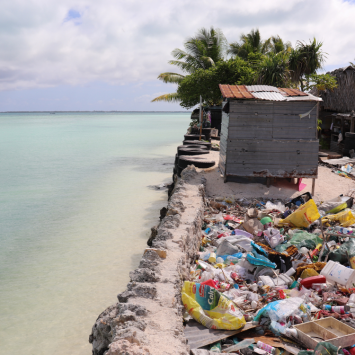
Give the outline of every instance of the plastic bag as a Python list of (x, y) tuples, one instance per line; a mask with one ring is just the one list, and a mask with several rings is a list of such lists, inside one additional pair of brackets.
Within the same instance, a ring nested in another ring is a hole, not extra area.
[(352, 237), (348, 242), (343, 243), (339, 248), (329, 253), (328, 260), (330, 260), (338, 262), (342, 264), (344, 264), (348, 262), (348, 254), (350, 260), (351, 266), (354, 270), (355, 266), (355, 241)]
[(304, 239), (306, 240), (301, 241), (301, 243), (299, 243), (297, 247), (299, 250), (303, 247), (307, 248), (309, 250), (313, 250), (315, 249), (317, 245), (314, 240), (308, 239)]
[(276, 264), (271, 262), (267, 257), (268, 253), (260, 246), (256, 244), (253, 242), (250, 243), (253, 248), (252, 252), (251, 250), (252, 256), (251, 254), (247, 254), (247, 261), (251, 264), (259, 266), (263, 266), (275, 269), (276, 268)]
[(254, 235), (258, 235), (258, 233), (264, 230), (264, 227), (257, 218), (246, 218), (242, 225), (245, 230), (249, 233)]
[(322, 223), (333, 222), (335, 221), (340, 223), (342, 225), (340, 226), (346, 227), (350, 226), (355, 223), (355, 217), (350, 209), (345, 209), (345, 210), (336, 214), (330, 215), (328, 215), (322, 218)]
[(268, 229), (264, 231), (264, 237), (265, 239), (269, 244), (271, 248), (275, 248), (278, 245), (284, 241), (284, 236), (280, 235), (280, 231), (277, 229), (272, 228), (268, 228)]
[(232, 236), (223, 237), (217, 240), (216, 242), (217, 246), (221, 244), (225, 239), (233, 245), (239, 246), (243, 249), (247, 251), (251, 251), (252, 249), (251, 245), (252, 239), (242, 236), (238, 236), (230, 235)]
[(300, 278), (303, 279), (314, 276), (318, 276), (320, 274), (314, 269), (306, 268), (308, 269), (303, 270), (302, 274), (301, 274)]
[(314, 350), (315, 351), (310, 351), (302, 350), (298, 352), (298, 355), (336, 355), (341, 354), (339, 355), (344, 355), (344, 353), (342, 349), (335, 346), (328, 342), (319, 342), (316, 346)]
[(216, 290), (214, 288), (196, 283), (185, 281), (182, 290), (182, 302), (189, 313), (194, 319), (208, 328), (213, 329), (236, 330), (242, 328), (246, 323), (243, 315), (240, 310), (235, 307), (232, 301)]
[(306, 240), (310, 240), (314, 242), (315, 246), (321, 243), (323, 243), (323, 240), (316, 235), (302, 231), (300, 231), (300, 230), (293, 234), (293, 236), (287, 243), (281, 244), (275, 247), (275, 250), (282, 253), (283, 252), (290, 246), (293, 245), (299, 249), (303, 246)]
[(224, 239), (219, 245), (216, 251), (216, 255), (220, 256), (227, 255), (232, 255), (240, 252), (242, 250), (237, 246), (235, 246), (231, 244), (228, 240)]
[(260, 310), (253, 320), (258, 322), (262, 317), (268, 317), (271, 321), (282, 322), (286, 323), (288, 317), (297, 315), (302, 316), (306, 315), (309, 310), (309, 306), (305, 304), (303, 298), (293, 297), (286, 299), (272, 302), (267, 305)]
[(335, 213), (339, 212), (344, 209), (347, 208), (347, 203), (339, 196), (334, 199), (327, 201), (323, 202), (318, 208), (319, 211), (323, 211), (326, 213)]
[(277, 210), (281, 212), (285, 212), (286, 208), (281, 202), (279, 202), (276, 204), (272, 203), (271, 201), (267, 201), (266, 205), (265, 206), (266, 209), (269, 210)]
[(289, 225), (295, 227), (302, 227), (306, 228), (320, 217), (317, 207), (313, 199), (311, 199), (304, 204), (300, 206), (297, 210), (287, 217), (279, 221), (279, 225)]

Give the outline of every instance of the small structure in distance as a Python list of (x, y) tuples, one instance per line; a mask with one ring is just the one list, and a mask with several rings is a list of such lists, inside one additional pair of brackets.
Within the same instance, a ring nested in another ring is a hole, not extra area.
[(316, 178), (318, 173), (318, 160), (319, 142), (317, 138), (317, 123), (319, 98), (296, 89), (280, 88), (263, 85), (227, 85), (219, 84), (223, 98), (222, 107), (222, 123), (220, 145), (220, 161), (219, 166), (224, 176), (225, 181), (230, 180), (234, 177), (297, 178)]

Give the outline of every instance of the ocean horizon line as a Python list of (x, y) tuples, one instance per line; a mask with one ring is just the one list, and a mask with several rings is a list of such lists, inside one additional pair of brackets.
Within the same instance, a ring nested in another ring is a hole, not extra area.
[(0, 113), (190, 113), (193, 111), (142, 111), (119, 111), (114, 110), (108, 111), (104, 110), (102, 111), (94, 110), (90, 111), (86, 110), (80, 111), (82, 110), (61, 111), (51, 110), (48, 110), (44, 111), (0, 111)]

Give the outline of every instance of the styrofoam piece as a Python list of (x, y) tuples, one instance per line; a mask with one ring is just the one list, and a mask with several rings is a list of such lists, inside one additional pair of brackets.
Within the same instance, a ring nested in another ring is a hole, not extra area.
[(321, 271), (320, 274), (326, 277), (326, 280), (332, 284), (337, 283), (346, 287), (347, 288), (352, 288), (355, 283), (355, 270), (353, 269), (348, 268), (340, 264), (340, 263), (329, 260), (326, 265)]

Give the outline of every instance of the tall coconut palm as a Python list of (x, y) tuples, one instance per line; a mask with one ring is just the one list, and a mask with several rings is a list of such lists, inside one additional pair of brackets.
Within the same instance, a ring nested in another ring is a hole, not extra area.
[[(185, 51), (177, 48), (172, 51), (172, 56), (176, 59), (169, 61), (169, 64), (176, 65), (184, 73), (190, 74), (199, 69), (207, 69), (214, 65), (219, 61), (223, 60), (226, 53), (227, 41), (223, 33), (220, 29), (214, 29), (212, 26), (209, 30), (204, 28), (200, 29), (195, 37), (189, 38), (184, 44)], [(182, 74), (170, 72), (166, 72), (159, 75), (158, 79), (166, 83), (180, 83), (185, 76)], [(177, 93), (168, 94), (162, 95), (152, 100), (152, 102), (161, 101), (180, 101)]]
[(248, 55), (251, 53), (257, 53), (266, 54), (270, 50), (271, 40), (272, 39), (262, 40), (259, 29), (253, 30), (248, 34), (246, 35), (242, 33), (240, 37), (240, 42), (235, 42), (230, 44), (230, 48), (228, 49), (228, 53), (232, 55), (238, 56), (244, 59), (248, 59)]
[(317, 69), (321, 68), (326, 58), (326, 54), (321, 50), (323, 43), (318, 41), (315, 38), (308, 43), (300, 41), (297, 42), (296, 48), (291, 50), (289, 60), (289, 67), (291, 71), (291, 78), (294, 83), (300, 85), (302, 92), (304, 89), (304, 75), (316, 74)]

